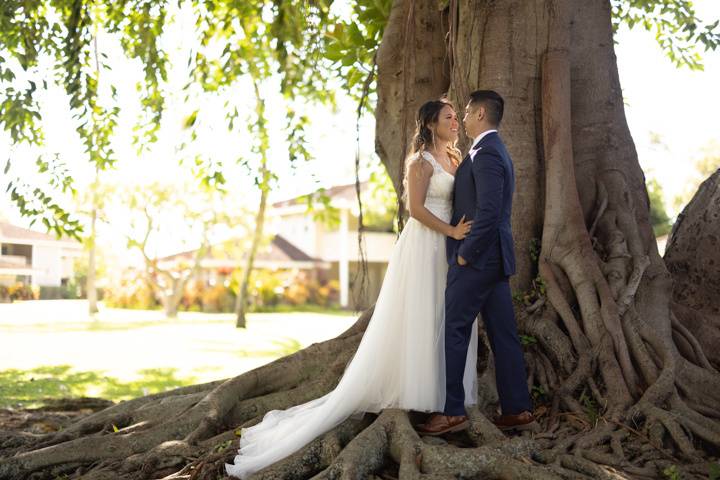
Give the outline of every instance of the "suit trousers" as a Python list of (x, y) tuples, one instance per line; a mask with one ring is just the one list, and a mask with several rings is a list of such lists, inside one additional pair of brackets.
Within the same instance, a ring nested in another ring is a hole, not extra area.
[(446, 399), (444, 415), (465, 415), (463, 377), (469, 341), (477, 342), (479, 338), (470, 338), (472, 325), (477, 315), (481, 314), (495, 359), (497, 389), (503, 414), (516, 414), (526, 410), (533, 411), (527, 386), (525, 362), (517, 330), (508, 277), (503, 273), (501, 255), (492, 255), (481, 269), (454, 263), (449, 267), (445, 297), (445, 310)]

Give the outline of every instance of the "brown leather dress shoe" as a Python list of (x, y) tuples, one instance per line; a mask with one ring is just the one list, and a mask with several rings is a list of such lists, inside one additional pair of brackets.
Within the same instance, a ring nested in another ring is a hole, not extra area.
[(540, 430), (540, 425), (536, 422), (532, 413), (528, 411), (524, 411), (518, 414), (501, 415), (494, 420), (494, 424), (502, 431), (516, 430), (520, 431), (525, 430), (530, 430), (536, 432)]
[(468, 416), (448, 416), (441, 414), (433, 414), (426, 423), (417, 425), (417, 429), (421, 434), (433, 436), (441, 435), (447, 433), (460, 431), (465, 429), (469, 426)]

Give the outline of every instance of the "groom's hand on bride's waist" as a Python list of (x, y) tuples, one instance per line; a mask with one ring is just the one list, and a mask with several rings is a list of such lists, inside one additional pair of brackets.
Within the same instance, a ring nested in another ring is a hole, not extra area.
[(457, 260), (458, 265), (463, 266), (467, 265), (467, 262), (462, 256), (458, 255)]

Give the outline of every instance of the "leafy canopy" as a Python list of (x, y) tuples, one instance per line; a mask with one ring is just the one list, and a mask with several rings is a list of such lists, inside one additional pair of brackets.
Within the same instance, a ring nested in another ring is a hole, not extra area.
[[(141, 149), (155, 142), (168, 96), (168, 82), (169, 58), (163, 47), (163, 34), (179, 9), (192, 8), (198, 42), (188, 60), (189, 71), (185, 91), (215, 92), (236, 85), (239, 79), (248, 76), (255, 81), (278, 79), (280, 93), (286, 97), (288, 106), (286, 129), (291, 159), (309, 159), (303, 133), (309, 122), (307, 101), (334, 104), (334, 92), (341, 89), (359, 100), (373, 95), (374, 58), (392, 7), (392, 0), (351, 0), (342, 3), (331, 0), (178, 0), (126, 0), (104, 1), (76, 0), (4, 0), (0, 5), (0, 124), (14, 144), (43, 145), (44, 139), (39, 99), (53, 83), (63, 87), (88, 161), (102, 171), (118, 160), (112, 148), (120, 109), (115, 88), (103, 74), (114, 67), (97, 43), (98, 32), (106, 32), (118, 41), (126, 57), (142, 64), (144, 79), (136, 86), (144, 114), (136, 126), (134, 140)], [(713, 50), (720, 44), (719, 22), (705, 23), (696, 16), (691, 0), (611, 0), (614, 26), (640, 26), (655, 33), (660, 46), (674, 64), (695, 69), (702, 68), (700, 49)], [(56, 199), (59, 194), (72, 193), (74, 181), (62, 158), (38, 158), (35, 169), (56, 180), (35, 186), (14, 173), (12, 156), (5, 165), (6, 189), (23, 215), (42, 221), (49, 231), (78, 237), (83, 227)], [(196, 158), (199, 176), (205, 184), (221, 186), (225, 181), (221, 166), (211, 159)], [(226, 126), (232, 130), (237, 120), (237, 105), (227, 105)], [(203, 114), (196, 110), (184, 121), (192, 132)]]

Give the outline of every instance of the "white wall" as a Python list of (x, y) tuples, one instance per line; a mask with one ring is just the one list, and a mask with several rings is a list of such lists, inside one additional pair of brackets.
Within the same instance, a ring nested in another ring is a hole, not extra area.
[(310, 213), (301, 213), (283, 216), (282, 218), (276, 218), (273, 224), (273, 230), (312, 257), (316, 257), (316, 230), (315, 223)]
[(61, 248), (61, 278), (71, 278), (75, 276), (75, 265), (76, 259), (83, 257), (85, 253), (83, 249), (80, 245), (78, 245), (71, 247), (65, 247)]
[(33, 245), (33, 252), (32, 267), (37, 273), (32, 276), (32, 284), (39, 286), (60, 286), (63, 272), (63, 264), (61, 256), (61, 247), (57, 246)]
[[(340, 232), (327, 232), (319, 239), (317, 256), (326, 261), (339, 261), (340, 251), (339, 245), (346, 241), (348, 245), (348, 256), (349, 261), (359, 261), (359, 252), (357, 238), (357, 231), (347, 231), (347, 236), (344, 240)], [(388, 262), (398, 236), (393, 233), (377, 232), (364, 232), (366, 260), (370, 262)]]

